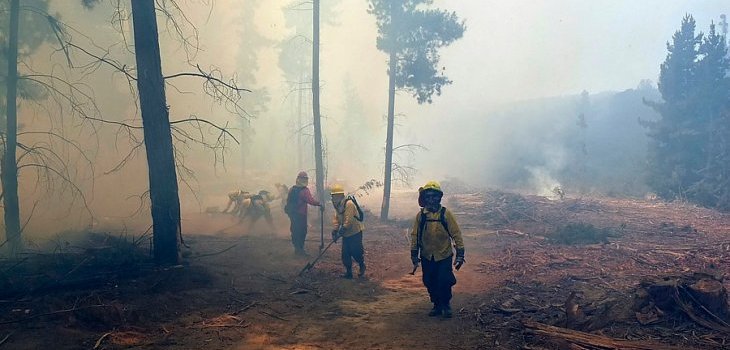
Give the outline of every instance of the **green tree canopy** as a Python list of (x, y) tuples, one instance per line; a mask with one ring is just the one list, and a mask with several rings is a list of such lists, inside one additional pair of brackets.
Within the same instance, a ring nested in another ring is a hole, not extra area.
[(724, 36), (716, 32), (715, 25), (711, 25), (708, 34), (695, 33), (696, 24), (692, 15), (685, 15), (680, 28), (673, 36), (671, 43), (667, 43), (667, 57), (660, 67), (659, 89), (663, 103), (649, 103), (662, 115), (658, 121), (644, 124), (649, 127), (649, 135), (652, 140), (649, 146), (648, 173), (648, 184), (661, 196), (668, 199), (683, 198), (707, 206), (730, 207), (730, 183), (728, 179), (727, 161), (730, 150), (726, 134), (727, 129), (730, 92), (727, 75), (730, 66), (728, 61), (726, 41)]
[(462, 37), (465, 30), (464, 21), (460, 21), (455, 13), (437, 9), (428, 9), (424, 7), (432, 4), (433, 0), (408, 0), (400, 1), (370, 0), (369, 12), (375, 16), (378, 29), (377, 48), (387, 53), (395, 52), (398, 59), (395, 80), (397, 89), (406, 89), (419, 103), (432, 102), (433, 94), (440, 95), (443, 86), (453, 83), (444, 75), (444, 68), (439, 66), (440, 57), (439, 50)]

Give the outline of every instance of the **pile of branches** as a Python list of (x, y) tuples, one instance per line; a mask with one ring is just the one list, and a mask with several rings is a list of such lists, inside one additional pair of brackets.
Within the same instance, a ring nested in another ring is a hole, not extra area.
[[(474, 314), (475, 320), (485, 331), (493, 346), (499, 344), (517, 348), (536, 346), (543, 348), (590, 349), (643, 349), (722, 348), (730, 343), (730, 312), (727, 300), (727, 292), (720, 277), (701, 273), (694, 273), (685, 275), (646, 279), (629, 291), (618, 291), (609, 285), (567, 277), (552, 285), (533, 282), (526, 284), (508, 283), (493, 294), (492, 303), (483, 303)], [(504, 329), (511, 329), (510, 334), (520, 330), (524, 337), (504, 336)]]
[(498, 191), (489, 191), (485, 193), (484, 203), (483, 218), (491, 225), (498, 228), (507, 227), (518, 221), (523, 221), (525, 220), (537, 222), (537, 204), (518, 194)]
[(458, 194), (470, 194), (474, 193), (479, 192), (479, 189), (457, 178), (448, 177), (445, 179), (440, 181), (441, 188), (445, 193), (449, 195)]
[(119, 279), (132, 278), (138, 275), (141, 269), (153, 266), (147, 251), (141, 248), (139, 240), (100, 233), (84, 233), (82, 237), (73, 241), (63, 239), (56, 242), (54, 249), (23, 253), (18, 259), (0, 261), (0, 298), (12, 298), (39, 295), (51, 292), (73, 289), (95, 288), (108, 283), (116, 283)]
[(549, 242), (559, 244), (566, 244), (571, 245), (586, 244), (609, 243), (609, 238), (618, 236), (619, 235), (608, 228), (598, 228), (591, 224), (583, 222), (578, 222), (576, 223), (569, 223), (560, 227), (547, 237)]

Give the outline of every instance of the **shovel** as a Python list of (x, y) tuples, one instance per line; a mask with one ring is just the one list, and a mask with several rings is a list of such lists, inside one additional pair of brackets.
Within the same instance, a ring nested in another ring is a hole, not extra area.
[[(302, 276), (305, 272), (313, 268), (314, 266), (318, 261), (333, 244), (336, 243), (336, 240), (332, 240), (324, 249), (320, 251), (319, 255), (312, 261), (306, 264), (303, 269), (299, 272), (298, 276)], [(338, 238), (342, 229), (341, 225), (338, 229), (337, 236)]]

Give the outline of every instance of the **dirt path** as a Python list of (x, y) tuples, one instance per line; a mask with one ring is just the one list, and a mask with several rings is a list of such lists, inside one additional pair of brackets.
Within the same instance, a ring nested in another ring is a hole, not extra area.
[[(478, 290), (484, 291), (494, 286), (486, 276), (467, 266), (456, 274), (460, 282), (456, 285), (453, 306), (456, 312), (453, 319), (431, 318), (426, 315), (431, 306), (420, 278), (420, 269), (415, 276), (410, 275), (409, 247), (402, 228), (369, 223), (364, 242), (367, 252), (368, 272), (365, 279), (346, 280), (338, 277), (343, 269), (339, 260), (340, 250), (339, 244), (333, 246), (315, 268), (301, 277), (296, 276), (308, 260), (294, 256), (285, 232), (276, 232), (276, 236), (255, 234), (229, 239), (238, 242), (236, 247), (220, 255), (200, 259), (200, 263), (212, 267), (219, 273), (230, 278), (232, 287), (239, 295), (242, 303), (253, 306), (239, 316), (251, 325), (240, 334), (240, 341), (230, 341), (230, 349), (342, 349), (447, 348), (474, 348), (480, 334), (469, 334), (473, 322), (468, 317), (469, 304)], [(478, 237), (471, 231), (468, 261), (481, 261), (484, 253), (475, 243)], [(198, 250), (200, 243), (208, 244), (205, 250), (216, 251), (231, 243), (226, 239), (211, 244), (208, 237), (201, 237), (193, 246)], [(318, 252), (318, 238), (314, 237), (306, 243), (309, 252)]]

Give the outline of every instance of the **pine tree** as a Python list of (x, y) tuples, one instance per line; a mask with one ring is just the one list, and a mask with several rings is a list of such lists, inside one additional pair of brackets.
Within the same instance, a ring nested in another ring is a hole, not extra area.
[(388, 217), (393, 165), (393, 137), (395, 101), (395, 89), (402, 89), (410, 93), (420, 103), (431, 103), (434, 94), (440, 95), (443, 87), (452, 83), (443, 73), (443, 68), (439, 67), (440, 56), (439, 50), (462, 37), (465, 29), (464, 22), (459, 20), (455, 13), (437, 9), (429, 9), (424, 7), (432, 4), (433, 0), (370, 0), (369, 12), (375, 16), (378, 29), (377, 48), (389, 55), (389, 94), (384, 183), (384, 193), (381, 211), (381, 220), (387, 220)]
[(649, 128), (649, 135), (652, 139), (649, 149), (648, 170), (648, 185), (663, 198), (685, 197), (688, 187), (700, 178), (695, 171), (702, 163), (697, 155), (701, 153), (697, 141), (700, 135), (694, 126), (695, 109), (692, 102), (697, 85), (696, 76), (696, 63), (703, 34), (695, 35), (695, 20), (690, 14), (683, 18), (681, 29), (675, 33), (671, 43), (667, 43), (668, 55), (660, 67), (660, 76), (658, 86), (664, 102), (651, 104), (662, 115), (658, 121), (646, 124)]
[(718, 33), (713, 22), (707, 34), (695, 34), (695, 20), (688, 14), (683, 18), (681, 29), (674, 34), (672, 43), (667, 45), (668, 55), (661, 67), (659, 87), (664, 102), (652, 104), (662, 116), (658, 121), (648, 124), (652, 140), (649, 151), (649, 185), (661, 196), (668, 199), (681, 198), (706, 206), (730, 209), (730, 185), (728, 169), (730, 154), (728, 147), (729, 118), (728, 114), (730, 85), (727, 76), (730, 64), (725, 36)]
[(701, 180), (692, 185), (688, 193), (689, 197), (697, 203), (708, 206), (728, 206), (727, 199), (722, 200), (722, 193), (727, 193), (727, 188), (730, 183), (727, 183), (726, 162), (724, 155), (728, 144), (723, 141), (727, 131), (726, 109), (728, 105), (728, 79), (726, 75), (730, 67), (726, 43), (724, 36), (717, 33), (713, 22), (708, 33), (704, 36), (699, 49), (699, 55), (700, 59), (697, 63), (697, 87), (695, 94), (696, 111), (695, 126), (701, 138), (699, 141), (702, 145), (702, 159), (704, 166), (698, 171), (701, 176)]

